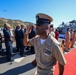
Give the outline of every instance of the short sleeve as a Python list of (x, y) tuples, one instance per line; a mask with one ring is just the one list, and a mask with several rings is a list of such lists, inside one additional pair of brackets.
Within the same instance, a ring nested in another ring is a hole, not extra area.
[(55, 45), (53, 52), (53, 54), (56, 59), (61, 65), (65, 65), (66, 63), (66, 61), (64, 55), (60, 46), (59, 45)]
[(30, 38), (28, 43), (32, 46), (34, 46), (34, 42), (35, 38), (33, 37), (31, 40)]

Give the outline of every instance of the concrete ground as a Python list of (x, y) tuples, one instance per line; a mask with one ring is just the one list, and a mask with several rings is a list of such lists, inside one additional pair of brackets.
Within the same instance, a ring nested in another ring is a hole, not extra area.
[(37, 68), (33, 66), (31, 62), (34, 60), (35, 56), (35, 55), (30, 53), (30, 51), (29, 51), (25, 52), (25, 54), (27, 56), (23, 57), (22, 57), (18, 54), (20, 53), (13, 54), (15, 55), (11, 58), (14, 60), (10, 62), (6, 62), (6, 56), (4, 55), (5, 56), (0, 56), (0, 75), (34, 75), (36, 69)]

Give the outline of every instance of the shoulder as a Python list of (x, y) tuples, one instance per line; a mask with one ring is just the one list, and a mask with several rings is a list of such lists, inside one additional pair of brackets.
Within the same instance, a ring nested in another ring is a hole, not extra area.
[(59, 45), (61, 44), (57, 41), (59, 40), (57, 40), (52, 36), (50, 36), (50, 41), (51, 39), (52, 44)]
[(62, 52), (61, 44), (53, 37), (51, 35), (50, 40), (51, 38), (52, 48), (54, 50), (51, 50), (55, 53)]
[(30, 39), (30, 41), (34, 41), (36, 44), (39, 40), (39, 36), (37, 34), (36, 36)]
[(4, 32), (9, 33), (9, 31), (7, 30)]
[(22, 31), (22, 29), (21, 29), (18, 31)]

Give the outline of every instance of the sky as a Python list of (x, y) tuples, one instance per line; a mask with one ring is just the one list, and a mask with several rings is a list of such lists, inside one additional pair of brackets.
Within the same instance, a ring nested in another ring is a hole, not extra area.
[(70, 21), (72, 20), (76, 20), (76, 0), (0, 0), (0, 17), (3, 18), (11, 19), (16, 20), (21, 20), (27, 22), (25, 21), (30, 22), (36, 23), (36, 19), (35, 18), (36, 14), (40, 13), (44, 13), (52, 17), (53, 19), (52, 25), (53, 23), (54, 25), (54, 27), (58, 27), (60, 23), (61, 24), (62, 22), (66, 22), (65, 23)]

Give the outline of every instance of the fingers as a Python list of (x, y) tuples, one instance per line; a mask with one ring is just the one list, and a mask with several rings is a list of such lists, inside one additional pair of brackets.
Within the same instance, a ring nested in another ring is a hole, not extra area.
[(33, 25), (30, 25), (26, 30), (26, 34), (28, 35), (32, 29), (33, 27)]
[(30, 24), (29, 29), (32, 29), (33, 27), (33, 25), (31, 25)]

